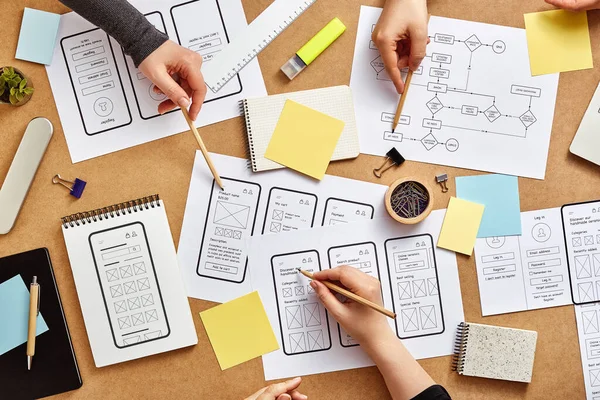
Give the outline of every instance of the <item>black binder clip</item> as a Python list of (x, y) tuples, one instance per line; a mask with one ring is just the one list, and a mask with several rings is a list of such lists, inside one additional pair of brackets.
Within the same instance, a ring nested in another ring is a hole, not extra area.
[(86, 181), (80, 180), (79, 178), (75, 178), (75, 181), (71, 181), (63, 179), (58, 173), (52, 179), (53, 184), (59, 184), (70, 190), (70, 195), (71, 195), (77, 198), (81, 198), (86, 185)]
[[(381, 178), (382, 174), (390, 168), (397, 165), (400, 165), (405, 162), (404, 158), (398, 151), (395, 146), (386, 153), (387, 157), (383, 164), (379, 168), (373, 169), (373, 173), (377, 178)], [(386, 167), (386, 166), (389, 162), (391, 164)]]
[(442, 193), (444, 193), (448, 192), (447, 183), (446, 183), (448, 180), (448, 175), (446, 174), (439, 174), (441, 175), (436, 175), (436, 182), (439, 183), (442, 188)]

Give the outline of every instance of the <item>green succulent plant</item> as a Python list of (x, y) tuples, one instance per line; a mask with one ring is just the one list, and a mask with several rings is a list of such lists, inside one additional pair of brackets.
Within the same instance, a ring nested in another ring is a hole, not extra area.
[(10, 103), (14, 105), (17, 104), (27, 96), (31, 95), (35, 90), (31, 87), (27, 87), (27, 79), (24, 78), (11, 67), (3, 67), (0, 76), (0, 97), (4, 96), (7, 91)]

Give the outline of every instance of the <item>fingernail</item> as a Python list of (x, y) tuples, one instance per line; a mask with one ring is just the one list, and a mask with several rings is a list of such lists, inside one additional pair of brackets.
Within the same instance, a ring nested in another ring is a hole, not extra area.
[(310, 284), (310, 286), (314, 289), (318, 288), (317, 287), (317, 283), (315, 281), (311, 281)]
[(179, 99), (178, 102), (179, 107), (184, 108), (188, 108), (190, 104), (190, 100), (187, 98), (183, 97)]

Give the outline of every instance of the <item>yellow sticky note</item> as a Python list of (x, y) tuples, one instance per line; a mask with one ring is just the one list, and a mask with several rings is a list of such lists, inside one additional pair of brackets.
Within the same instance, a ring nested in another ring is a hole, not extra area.
[(437, 246), (442, 248), (468, 255), (472, 254), (485, 206), (483, 205), (460, 199), (451, 197), (442, 226)]
[(572, 12), (561, 10), (553, 10), (542, 12), (525, 14), (525, 23), (532, 76), (561, 72), (593, 68), (593, 62), (587, 16), (586, 12)]
[(199, 313), (220, 366), (222, 370), (229, 368), (278, 349), (279, 346), (257, 291)]
[(287, 99), (265, 154), (266, 158), (317, 179), (322, 179), (325, 173), (345, 124), (344, 122), (295, 102)]

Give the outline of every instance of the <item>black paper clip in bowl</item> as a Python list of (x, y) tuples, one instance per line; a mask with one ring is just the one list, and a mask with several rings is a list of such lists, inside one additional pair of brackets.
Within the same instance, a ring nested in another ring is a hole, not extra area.
[(387, 157), (383, 164), (379, 168), (373, 169), (373, 173), (377, 178), (381, 178), (384, 172), (391, 168), (391, 167), (400, 165), (405, 162), (405, 158), (401, 155), (395, 147), (394, 147), (386, 153)]

